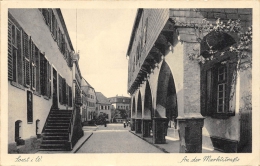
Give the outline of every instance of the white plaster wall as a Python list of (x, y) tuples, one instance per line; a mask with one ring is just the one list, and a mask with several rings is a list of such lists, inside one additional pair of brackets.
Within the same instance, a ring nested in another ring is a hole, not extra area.
[(37, 96), (33, 94), (33, 123), (28, 125), (27, 120), (27, 91), (22, 90), (15, 87), (9, 84), (8, 87), (8, 139), (8, 143), (11, 143), (16, 141), (14, 140), (15, 134), (15, 121), (20, 120), (22, 121), (22, 128), (21, 133), (22, 139), (27, 139), (31, 137), (35, 137), (36, 135), (36, 120), (39, 119), (40, 121), (39, 129), (38, 130), (40, 134), (44, 125), (52, 104), (52, 100), (51, 99), (47, 100), (42, 97)]
[[(45, 23), (43, 17), (38, 9), (9, 9), (9, 11), (16, 20), (25, 31), (32, 39), (41, 52), (45, 52), (46, 57), (52, 66), (63, 78), (65, 78), (68, 85), (72, 87), (72, 72), (63, 56), (59, 50), (57, 44), (54, 40), (47, 25)], [(25, 91), (17, 88), (9, 84), (8, 87), (8, 128), (9, 132), (8, 137), (8, 143), (14, 142), (14, 125), (16, 120), (22, 120), (22, 138), (24, 139), (29, 138), (36, 135), (36, 124), (35, 122), (38, 118), (40, 121), (39, 131), (41, 132), (44, 125), (52, 104), (52, 98), (48, 100), (44, 99), (43, 96), (39, 97), (40, 96), (33, 95), (33, 124), (27, 124), (27, 100), (26, 102), (27, 94), (27, 88)], [(59, 109), (67, 109), (67, 107), (59, 104)]]

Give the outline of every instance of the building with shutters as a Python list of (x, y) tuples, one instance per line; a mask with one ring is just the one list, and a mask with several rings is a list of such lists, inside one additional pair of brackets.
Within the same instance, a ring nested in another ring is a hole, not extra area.
[[(179, 152), (184, 153), (202, 152), (203, 147), (219, 150), (225, 152), (252, 152), (252, 107), (251, 103), (252, 91), (252, 74), (250, 64), (252, 61), (252, 46), (249, 39), (252, 38), (252, 9), (244, 9), (138, 9), (131, 36), (127, 52), (129, 58), (128, 67), (128, 91), (131, 95), (131, 117), (132, 123), (131, 130), (142, 135), (144, 137), (153, 137), (153, 143), (167, 143), (166, 137), (168, 128), (168, 123), (171, 119), (177, 122), (176, 131), (179, 135)], [(233, 48), (238, 48), (235, 52)], [(152, 127), (152, 135), (150, 131)]]
[[(82, 82), (82, 86), (81, 84), (82, 91), (84, 94), (83, 104), (82, 113), (82, 122), (90, 122), (91, 120), (95, 119), (97, 115), (96, 106), (96, 100), (97, 102), (95, 90), (83, 77)], [(85, 123), (87, 124), (89, 123)]]
[[(65, 125), (70, 125), (69, 129), (70, 131), (64, 130), (64, 135), (69, 135), (64, 139), (65, 143), (60, 148), (70, 149), (80, 137), (82, 133), (79, 125), (76, 121), (80, 117), (79, 110), (82, 104), (80, 83), (82, 78), (78, 65), (79, 55), (74, 53), (74, 49), (72, 44), (60, 9), (9, 9), (8, 12), (8, 153), (25, 153), (32, 149), (38, 149), (41, 144), (41, 149), (48, 148), (55, 148), (55, 144), (51, 147), (46, 147), (49, 143), (47, 137), (53, 137), (46, 134), (55, 134), (57, 130), (61, 131), (62, 129), (54, 127), (63, 125), (58, 123), (53, 126), (51, 122), (53, 121), (57, 122), (62, 121), (55, 116), (53, 118), (54, 113), (62, 117)], [(75, 121), (71, 121), (65, 118), (63, 113), (71, 114)], [(78, 133), (78, 136), (72, 136), (73, 133)], [(39, 137), (43, 137), (43, 142), (40, 141)]]
[(129, 97), (124, 96), (120, 96), (116, 95), (115, 97), (109, 97), (108, 100), (111, 104), (112, 106), (112, 110), (110, 111), (114, 112), (112, 114), (112, 122), (122, 122), (126, 120), (127, 119), (122, 118), (120, 114), (121, 109), (126, 115), (128, 119), (129, 117), (130, 119), (131, 102), (131, 98)]
[(101, 92), (96, 92), (96, 105), (97, 117), (102, 114), (105, 115), (106, 115), (106, 121), (109, 122), (111, 121), (111, 104), (108, 99), (108, 98), (104, 96)]

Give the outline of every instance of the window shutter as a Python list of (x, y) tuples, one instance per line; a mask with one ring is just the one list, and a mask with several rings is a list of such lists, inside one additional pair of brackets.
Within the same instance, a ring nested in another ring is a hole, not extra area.
[(24, 55), (24, 80), (25, 86), (30, 87), (30, 52), (29, 41), (29, 37), (24, 31), (23, 36), (23, 45), (24, 51), (23, 49)]
[(62, 78), (59, 74), (59, 100), (60, 104), (63, 104), (62, 99)]
[(62, 82), (62, 92), (63, 104), (66, 104), (66, 81), (63, 77)]
[(206, 115), (211, 115), (213, 110), (212, 105), (212, 93), (215, 93), (213, 92), (212, 91), (213, 82), (212, 73), (212, 69), (210, 69), (206, 71), (206, 89), (207, 87), (206, 92)]
[(40, 92), (40, 63), (39, 54), (39, 50), (35, 45), (35, 59), (36, 71), (36, 75), (35, 73), (36, 77), (36, 87), (35, 87), (37, 92), (41, 93)]
[(52, 19), (51, 23), (52, 21), (52, 27), (51, 31), (53, 35), (54, 39), (55, 37), (54, 38), (55, 34), (54, 36), (55, 28), (55, 16), (53, 10), (51, 10)]
[(40, 87), (41, 93), (42, 95), (46, 95), (45, 91), (46, 83), (45, 70), (46, 64), (45, 66), (46, 61), (44, 55), (45, 54), (40, 53), (40, 85), (41, 89)]
[(56, 17), (55, 18), (55, 38), (58, 44), (58, 23)]
[(218, 88), (217, 84), (218, 86), (218, 64), (214, 66), (215, 67), (211, 69), (211, 89), (210, 87), (211, 91), (211, 102), (210, 107), (211, 105), (210, 109), (212, 113), (216, 113), (217, 111), (217, 105), (218, 101), (217, 100)]
[(12, 63), (13, 65), (12, 49), (12, 24), (8, 19), (8, 79), (11, 80), (13, 79), (13, 68)]
[(231, 95), (235, 89), (235, 87), (232, 87), (234, 77), (236, 77), (236, 72), (237, 72), (236, 68), (237, 66), (237, 62), (236, 60), (234, 61), (230, 61), (226, 64), (228, 65), (227, 68), (228, 72), (227, 73), (227, 97), (228, 95), (227, 99), (226, 103), (227, 103), (226, 105), (227, 109), (226, 107), (227, 112), (228, 112), (232, 113), (230, 114), (234, 116), (235, 115), (235, 111), (231, 112), (230, 111), (232, 110), (229, 110), (229, 103)]
[(32, 47), (31, 52), (32, 50), (31, 57), (31, 86), (33, 90), (35, 90), (36, 78), (36, 73), (35, 58), (35, 53), (36, 55), (35, 50), (35, 45), (31, 39), (31, 49)]
[(17, 56), (17, 65), (18, 79), (18, 83), (22, 85), (23, 85), (23, 57), (22, 48), (22, 44), (21, 40), (22, 40), (21, 32), (18, 28), (17, 30), (17, 49), (18, 47)]
[(51, 90), (51, 68), (52, 68), (50, 63), (48, 63), (49, 68), (48, 69), (48, 80), (49, 94), (49, 98), (51, 98), (52, 91)]
[(68, 100), (69, 98), (69, 91), (68, 93), (69, 89), (68, 84), (66, 84), (66, 104), (68, 105), (69, 104)]
[(48, 9), (48, 18), (49, 16), (48, 23), (50, 31), (52, 31), (52, 9)]
[(69, 106), (72, 106), (72, 90), (70, 86), (69, 89)]

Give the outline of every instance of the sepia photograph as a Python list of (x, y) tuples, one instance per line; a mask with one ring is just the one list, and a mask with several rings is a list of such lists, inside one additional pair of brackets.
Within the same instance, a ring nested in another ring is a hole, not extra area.
[[(252, 4), (235, 7), (220, 5), (214, 7), (186, 5), (153, 7), (139, 5), (116, 7), (112, 5), (105, 7), (84, 7), (67, 2), (51, 5), (46, 2), (33, 7), (5, 6), (5, 19), (1, 19), (2, 27), (1, 63), (1, 103), (5, 103), (1, 109), (1, 135), (5, 137), (1, 139), (1, 159), (4, 153), (11, 161), (5, 161), (2, 165), (43, 165), (64, 165), (64, 155), (69, 159), (75, 158), (90, 162), (88, 164), (72, 160), (66, 165), (179, 165), (183, 164), (236, 165), (242, 164), (255, 165), (259, 162), (259, 122), (257, 122), (259, 105), (259, 57), (255, 58), (260, 49), (256, 46), (259, 39), (259, 32), (253, 28), (259, 28), (259, 18), (252, 17), (260, 13)], [(110, 162), (92, 161), (93, 159), (100, 160), (102, 156)], [(155, 160), (156, 156), (161, 156), (153, 164), (145, 159)], [(170, 164), (169, 155), (176, 160)], [(251, 156), (249, 162), (245, 156)], [(87, 1), (81, 3), (87, 6)], [(144, 158), (142, 162), (135, 161)], [(55, 161), (56, 156), (59, 160)]]

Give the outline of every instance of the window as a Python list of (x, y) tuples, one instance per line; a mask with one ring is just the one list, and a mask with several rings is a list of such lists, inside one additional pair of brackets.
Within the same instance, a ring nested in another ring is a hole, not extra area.
[(37, 91), (40, 95), (40, 53), (39, 49), (35, 46), (35, 65), (36, 69), (35, 73), (36, 71), (35, 75), (36, 81), (36, 85), (35, 89), (36, 87), (36, 93)]
[(22, 133), (22, 121), (21, 120), (17, 120), (15, 123), (15, 141), (17, 144), (17, 146), (22, 145), (26, 144), (25, 143), (25, 142), (22, 138), (21, 140), (22, 135), (21, 137)]
[(22, 31), (10, 20), (8, 20), (8, 79), (21, 85), (23, 85), (23, 70), (21, 70), (23, 67), (23, 63), (22, 44), (22, 37), (21, 35)]
[(214, 118), (227, 118), (234, 115), (234, 111), (230, 110), (229, 103), (231, 91), (233, 72), (235, 72), (236, 65), (235, 61), (229, 60), (225, 60), (227, 61), (218, 62), (210, 66), (212, 66), (213, 67), (205, 68), (203, 69), (201, 74), (202, 80), (201, 86), (202, 114), (204, 116), (211, 116)]
[(142, 43), (142, 49), (144, 47), (147, 41), (147, 30), (148, 22), (148, 18), (146, 18), (145, 24), (143, 30), (143, 35), (142, 40), (143, 38)]
[(41, 93), (42, 95), (47, 97), (50, 98), (51, 96), (51, 66), (45, 57), (44, 54), (40, 53), (40, 81)]
[(72, 90), (70, 86), (69, 87), (69, 102), (68, 104), (71, 108), (72, 106)]

